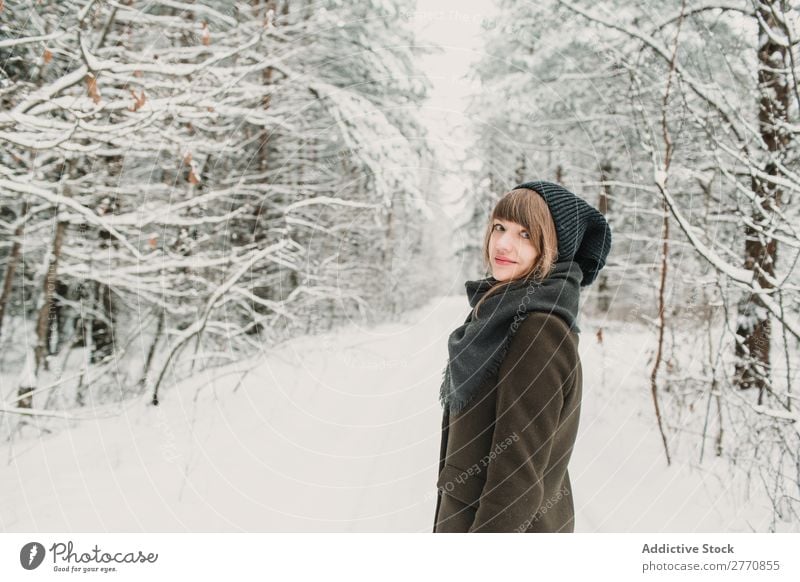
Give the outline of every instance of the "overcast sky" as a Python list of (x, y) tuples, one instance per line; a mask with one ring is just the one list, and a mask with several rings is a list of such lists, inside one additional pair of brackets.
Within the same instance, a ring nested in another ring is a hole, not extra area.
[[(470, 95), (480, 89), (477, 83), (465, 78), (481, 55), (483, 44), (482, 25), (491, 20), (496, 11), (493, 0), (419, 0), (412, 21), (420, 43), (441, 46), (440, 53), (422, 58), (420, 66), (429, 77), (433, 85), (429, 99), (423, 108), (423, 121), (429, 129), (429, 142), (438, 150), (441, 163), (436, 169), (441, 179), (436, 191), (427, 199), (442, 205), (438, 208), (447, 218), (448, 224), (441, 229), (445, 239), (440, 242), (449, 247), (451, 253), (465, 245), (467, 237), (482, 236), (482, 233), (461, 232), (457, 227), (471, 210), (466, 205), (473, 187), (464, 170), (479, 161), (467, 150), (471, 121), (463, 116)], [(447, 277), (451, 286), (443, 292), (456, 294), (463, 293), (463, 280), (475, 278), (477, 274), (465, 270), (466, 264), (447, 263), (447, 268), (453, 272)]]
[(477, 90), (477, 85), (465, 78), (473, 63), (480, 58), (482, 47), (482, 24), (495, 13), (494, 3), (489, 0), (418, 0), (416, 12), (412, 21), (421, 43), (441, 45), (442, 53), (425, 57), (420, 64), (433, 83), (430, 99), (423, 109), (424, 120), (429, 128), (431, 141), (439, 151), (444, 163), (446, 191), (442, 192), (446, 200), (454, 197), (468, 185), (462, 175), (464, 164), (471, 161), (465, 150), (469, 120), (464, 117), (464, 110), (467, 104), (467, 95)]

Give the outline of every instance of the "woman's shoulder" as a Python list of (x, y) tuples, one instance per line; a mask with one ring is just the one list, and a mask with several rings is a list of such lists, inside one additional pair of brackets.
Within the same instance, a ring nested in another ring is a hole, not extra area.
[(517, 334), (530, 335), (532, 334), (537, 335), (545, 332), (563, 335), (573, 335), (577, 337), (577, 333), (572, 332), (569, 325), (564, 318), (555, 313), (543, 311), (534, 311), (527, 314), (525, 318), (518, 324)]
[(571, 331), (566, 321), (556, 314), (545, 312), (532, 312), (521, 322), (516, 334), (512, 337), (506, 354), (500, 367), (498, 379), (505, 390), (513, 392), (528, 386), (536, 386), (534, 398), (548, 395), (557, 390), (561, 390), (565, 383), (580, 366), (580, 360), (576, 333)]
[(507, 356), (511, 358), (527, 358), (546, 354), (548, 359), (560, 356), (568, 360), (574, 360), (578, 355), (578, 334), (572, 331), (568, 323), (560, 316), (554, 313), (534, 311), (529, 313), (520, 323), (511, 340)]

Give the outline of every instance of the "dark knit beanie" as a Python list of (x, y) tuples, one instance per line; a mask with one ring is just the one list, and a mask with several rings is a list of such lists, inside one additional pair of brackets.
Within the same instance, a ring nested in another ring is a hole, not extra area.
[(560, 185), (541, 180), (522, 183), (515, 187), (530, 189), (541, 195), (547, 203), (556, 227), (559, 253), (557, 261), (574, 261), (579, 265), (583, 273), (582, 286), (586, 286), (592, 283), (600, 270), (604, 267), (611, 244), (611, 231), (606, 219), (600, 212), (585, 201)]

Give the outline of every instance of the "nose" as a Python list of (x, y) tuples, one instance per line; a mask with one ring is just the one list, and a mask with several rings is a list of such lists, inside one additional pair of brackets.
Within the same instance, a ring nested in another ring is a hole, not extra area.
[(511, 240), (512, 240), (508, 231), (504, 231), (500, 233), (500, 236), (496, 240), (496, 249), (499, 254), (507, 254), (512, 248)]

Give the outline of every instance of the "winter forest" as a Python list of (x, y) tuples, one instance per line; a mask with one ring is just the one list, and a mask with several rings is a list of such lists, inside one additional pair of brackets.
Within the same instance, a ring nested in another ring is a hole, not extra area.
[[(800, 3), (788, 0), (622, 2), (618, 0), (497, 0), (476, 12), (448, 0), (0, 0), (0, 531), (431, 531), (441, 411), (436, 401), (448, 334), (467, 314), (464, 281), (486, 276), (481, 244), (492, 206), (504, 193), (525, 180), (544, 179), (564, 184), (604, 214), (615, 236), (607, 265), (581, 297), (584, 410), (573, 462), (577, 531), (800, 531), (800, 267)], [(435, 97), (459, 86), (464, 99)]]

